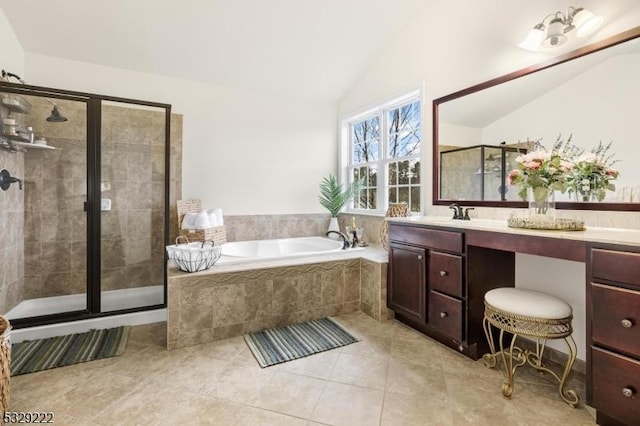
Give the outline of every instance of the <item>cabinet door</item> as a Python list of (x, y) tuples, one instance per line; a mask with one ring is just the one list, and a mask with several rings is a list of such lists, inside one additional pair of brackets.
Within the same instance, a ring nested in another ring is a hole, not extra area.
[(425, 273), (426, 261), (426, 250), (421, 248), (391, 243), (389, 248), (390, 252), (389, 275), (387, 302), (387, 306), (392, 310), (400, 314), (422, 322), (426, 321), (426, 297), (425, 293), (426, 285)]

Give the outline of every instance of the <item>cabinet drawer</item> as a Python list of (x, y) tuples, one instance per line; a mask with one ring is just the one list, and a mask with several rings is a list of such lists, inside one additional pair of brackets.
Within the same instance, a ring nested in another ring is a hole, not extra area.
[(599, 284), (591, 283), (592, 322), (592, 336), (594, 342), (640, 357), (640, 291), (636, 291)]
[(463, 240), (462, 233), (449, 231), (430, 229), (419, 227), (394, 225), (390, 222), (389, 229), (389, 240), (394, 241), (452, 252), (462, 253), (463, 249)]
[(429, 306), (428, 310), (429, 314), (429, 324), (459, 342), (463, 339), (463, 301), (433, 291), (429, 291)]
[(463, 261), (461, 256), (442, 253), (431, 251), (429, 255), (429, 261), (428, 272), (430, 289), (439, 291), (457, 297), (463, 297)]
[(636, 253), (598, 249), (593, 249), (591, 255), (591, 263), (592, 277), (613, 281), (630, 284), (640, 285), (640, 253)]
[(592, 373), (593, 393), (593, 406), (608, 416), (613, 417), (625, 424), (637, 425), (640, 418), (640, 362), (617, 354), (594, 347), (592, 347), (592, 361), (593, 369)]

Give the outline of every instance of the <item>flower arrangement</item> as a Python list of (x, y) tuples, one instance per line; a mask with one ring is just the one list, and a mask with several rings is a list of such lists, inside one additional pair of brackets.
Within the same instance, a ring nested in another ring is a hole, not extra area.
[(571, 143), (571, 137), (565, 142), (560, 135), (549, 153), (540, 142), (536, 141), (529, 152), (516, 158), (517, 168), (511, 171), (508, 176), (509, 185), (516, 185), (520, 186), (519, 196), (524, 200), (528, 200), (528, 193), (531, 192), (535, 204), (536, 214), (546, 214), (549, 207), (548, 198), (555, 191), (565, 192), (565, 183), (567, 172), (572, 168), (572, 163), (564, 159), (575, 155), (576, 149)]
[(619, 172), (612, 166), (618, 161), (613, 159), (613, 154), (607, 154), (612, 144), (604, 145), (600, 142), (598, 147), (573, 159), (573, 165), (566, 179), (566, 186), (569, 194), (575, 193), (577, 198), (583, 201), (603, 201), (606, 195), (606, 190), (615, 191), (615, 185), (611, 182), (618, 178)]
[(615, 185), (611, 182), (618, 177), (619, 173), (613, 166), (617, 161), (613, 161), (613, 154), (607, 154), (612, 144), (605, 145), (601, 143), (588, 154), (571, 143), (571, 135), (565, 142), (560, 134), (557, 139), (551, 151), (549, 153), (540, 142), (536, 141), (531, 151), (516, 158), (517, 168), (510, 172), (508, 178), (509, 184), (520, 186), (519, 196), (525, 201), (530, 188), (533, 192), (536, 203), (540, 202), (553, 191), (574, 193), (584, 201), (594, 200), (601, 201), (605, 198), (607, 190), (615, 191)]

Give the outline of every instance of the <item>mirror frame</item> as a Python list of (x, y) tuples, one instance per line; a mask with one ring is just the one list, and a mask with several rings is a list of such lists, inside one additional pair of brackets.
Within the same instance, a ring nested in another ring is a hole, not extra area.
[[(433, 126), (432, 130), (433, 136), (432, 143), (433, 147), (432, 170), (432, 205), (448, 205), (454, 202), (460, 205), (470, 206), (517, 208), (527, 208), (527, 203), (523, 201), (482, 201), (460, 200), (444, 200), (439, 198), (439, 180), (440, 182), (438, 124), (440, 104), (501, 84), (523, 77), (613, 46), (640, 37), (640, 26), (574, 50), (551, 59), (501, 76), (433, 100), (432, 113)], [(561, 209), (586, 210), (621, 211), (640, 211), (640, 203), (614, 203), (602, 202), (598, 203), (584, 202), (556, 202), (556, 208)]]

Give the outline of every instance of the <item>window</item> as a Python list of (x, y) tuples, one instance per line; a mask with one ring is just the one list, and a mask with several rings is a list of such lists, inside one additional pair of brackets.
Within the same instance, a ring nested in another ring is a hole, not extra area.
[(359, 196), (354, 198), (349, 210), (358, 211), (384, 212), (389, 203), (407, 202), (411, 212), (419, 213), (421, 209), (421, 188), (420, 153), (421, 131), (421, 107), (418, 91), (409, 95), (359, 115), (343, 121), (343, 136), (341, 141), (343, 156), (343, 168), (349, 183), (359, 179), (363, 179), (364, 187)]

